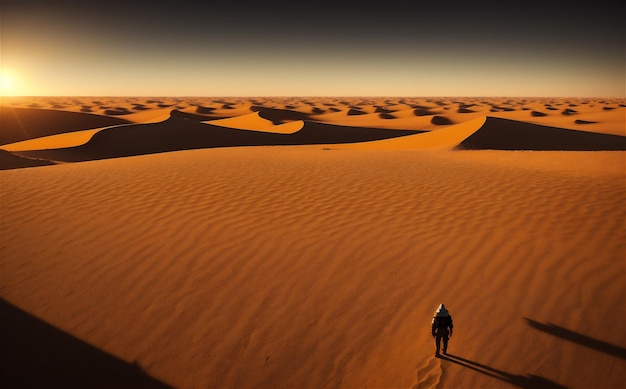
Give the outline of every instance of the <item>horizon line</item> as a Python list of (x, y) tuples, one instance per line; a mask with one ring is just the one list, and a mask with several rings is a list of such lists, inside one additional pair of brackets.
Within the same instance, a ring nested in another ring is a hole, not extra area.
[(139, 98), (152, 97), (183, 98), (266, 98), (270, 97), (281, 98), (457, 98), (461, 97), (482, 98), (579, 98), (583, 99), (592, 98), (603, 98), (626, 99), (626, 96), (602, 96), (598, 95), (594, 96), (556, 95), (453, 95), (256, 95), (252, 94), (248, 95), (173, 95), (157, 94), (135, 95), (125, 95), (95, 94), (83, 95), (79, 94), (65, 95), (61, 94), (57, 95), (49, 95), (0, 95), (0, 98), (29, 98), (52, 97), (127, 97)]

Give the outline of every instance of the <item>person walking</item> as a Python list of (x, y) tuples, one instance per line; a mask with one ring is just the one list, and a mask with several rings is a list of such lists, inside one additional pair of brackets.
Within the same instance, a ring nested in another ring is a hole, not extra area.
[(435, 339), (436, 349), (436, 356), (440, 355), (440, 344), (443, 339), (443, 354), (447, 354), (448, 343), (449, 339), (452, 335), (453, 327), (452, 317), (444, 304), (440, 304), (434, 315), (432, 322), (432, 327), (431, 329), (432, 335)]

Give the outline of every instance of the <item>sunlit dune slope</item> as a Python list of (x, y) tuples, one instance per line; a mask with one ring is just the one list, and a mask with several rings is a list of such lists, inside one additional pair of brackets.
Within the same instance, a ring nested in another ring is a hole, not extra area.
[(249, 114), (222, 119), (211, 120), (206, 122), (206, 123), (214, 125), (221, 126), (238, 129), (242, 129), (257, 130), (261, 131), (271, 127), (275, 125), (272, 121), (260, 117), (258, 112), (254, 112)]
[(270, 120), (265, 119), (261, 117), (259, 112), (255, 112), (249, 114), (222, 119), (206, 121), (207, 124), (215, 125), (238, 129), (250, 130), (276, 133), (289, 134), (299, 131), (304, 126), (304, 122), (301, 120), (285, 121), (278, 124)]
[(75, 131), (26, 140), (1, 146), (1, 149), (12, 152), (53, 149), (72, 147), (82, 145), (88, 142), (93, 136), (103, 128), (98, 129), (85, 130), (79, 131)]
[(133, 123), (146, 123), (159, 122), (165, 120), (170, 116), (171, 108), (161, 108), (159, 109), (148, 109), (142, 110), (121, 116), (123, 119)]

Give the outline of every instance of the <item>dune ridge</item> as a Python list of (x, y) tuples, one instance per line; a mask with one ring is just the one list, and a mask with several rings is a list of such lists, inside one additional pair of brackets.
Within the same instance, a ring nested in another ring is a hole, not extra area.
[(278, 145), (331, 144), (342, 143), (361, 142), (415, 134), (418, 131), (402, 130), (389, 131), (377, 129), (334, 125), (317, 122), (306, 121), (297, 132), (289, 133), (242, 130), (200, 122), (175, 115), (171, 115), (169, 119), (159, 123), (118, 126), (103, 129), (94, 134), (88, 142), (79, 146), (57, 149), (25, 151), (15, 152), (26, 157), (71, 162), (120, 157), (202, 148), (244, 146)]
[(467, 138), (481, 129), (487, 119), (486, 117), (480, 117), (460, 124), (448, 126), (444, 129), (431, 131), (423, 133), (408, 136), (401, 139), (397, 138), (381, 140), (349, 145), (340, 145), (339, 148), (346, 149), (367, 149), (390, 150), (416, 150), (433, 149), (450, 150), (456, 147)]
[(254, 112), (254, 113), (222, 119), (217, 119), (203, 122), (203, 123), (237, 129), (258, 131), (283, 134), (291, 134), (301, 130), (304, 126), (304, 121), (300, 120), (286, 121), (280, 124), (276, 124), (269, 120), (260, 117), (259, 112)]
[(55, 149), (64, 148), (82, 145), (86, 143), (92, 138), (94, 134), (107, 127), (88, 130), (75, 131), (42, 137), (35, 138), (9, 144), (1, 146), (3, 150), (12, 152)]

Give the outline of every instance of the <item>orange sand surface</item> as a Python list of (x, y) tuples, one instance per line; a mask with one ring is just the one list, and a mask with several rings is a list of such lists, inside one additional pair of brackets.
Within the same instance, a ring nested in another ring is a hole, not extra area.
[[(0, 158), (0, 330), (5, 336), (0, 387), (352, 388), (622, 388), (626, 378), (626, 207), (624, 101), (615, 99), (373, 98), (3, 98)], [(436, 359), (430, 329), (431, 316), (442, 301), (450, 311), (456, 325), (447, 356)]]

